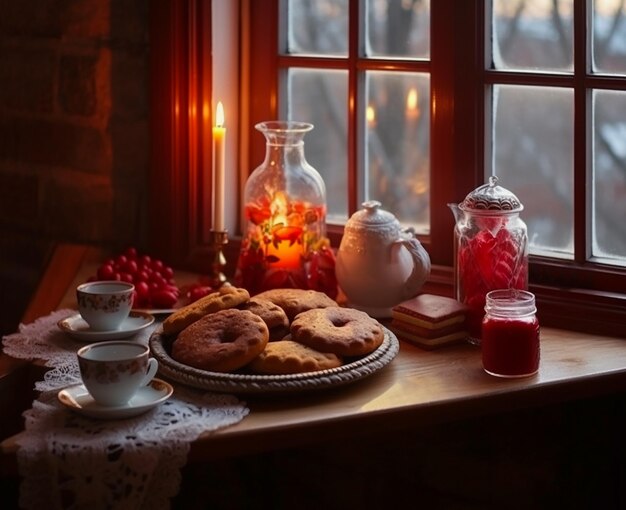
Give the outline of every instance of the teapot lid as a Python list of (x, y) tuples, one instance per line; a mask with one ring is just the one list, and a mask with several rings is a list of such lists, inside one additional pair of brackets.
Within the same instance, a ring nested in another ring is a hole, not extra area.
[(503, 187), (498, 185), (498, 177), (494, 175), (489, 177), (488, 183), (480, 186), (468, 194), (459, 206), (462, 210), (479, 211), (489, 211), (518, 212), (523, 210), (523, 206), (515, 194)]
[(382, 209), (381, 206), (382, 206), (381, 202), (375, 200), (372, 200), (361, 203), (363, 209), (355, 212), (348, 221), (361, 227), (373, 227), (384, 226), (397, 221), (395, 216), (391, 213)]

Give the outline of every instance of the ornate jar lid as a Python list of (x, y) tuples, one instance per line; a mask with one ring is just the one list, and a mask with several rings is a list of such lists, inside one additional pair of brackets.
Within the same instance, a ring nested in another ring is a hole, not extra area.
[(488, 182), (480, 186), (468, 194), (459, 206), (462, 210), (466, 211), (503, 212), (518, 212), (523, 210), (523, 206), (515, 194), (503, 187), (497, 184), (498, 180), (497, 176), (490, 176)]

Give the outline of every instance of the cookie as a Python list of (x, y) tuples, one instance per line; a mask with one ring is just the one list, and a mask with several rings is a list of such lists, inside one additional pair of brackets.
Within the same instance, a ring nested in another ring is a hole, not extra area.
[(284, 310), (280, 307), (270, 301), (256, 297), (254, 297), (237, 308), (244, 310), (248, 310), (262, 318), (268, 327), (269, 333), (269, 340), (274, 341), (283, 339), (289, 332), (289, 320)]
[(468, 307), (454, 299), (448, 297), (424, 293), (403, 302), (392, 308), (392, 321), (390, 325), (391, 330), (402, 340), (408, 341), (426, 349), (434, 349), (465, 340), (468, 335), (466, 331), (466, 318)]
[(274, 342), (268, 343), (264, 351), (251, 362), (248, 366), (251, 372), (262, 374), (289, 374), (319, 371), (338, 367), (342, 365), (342, 361), (340, 357), (331, 353), (322, 353), (296, 342), (288, 340), (283, 340)]
[(216, 372), (232, 372), (246, 365), (260, 354), (265, 348), (269, 339), (269, 333), (265, 322), (258, 316), (249, 311), (234, 309), (227, 309), (205, 315), (180, 332), (173, 343), (171, 355), (176, 361), (199, 369)]
[(293, 340), (308, 346), (320, 352), (328, 352), (347, 357), (367, 355), (377, 349), (382, 343), (384, 339), (384, 332), (381, 324), (364, 312), (348, 308), (343, 308), (335, 306), (321, 309), (313, 309), (299, 314), (291, 325), (291, 335)]
[(290, 322), (300, 313), (308, 310), (333, 306), (337, 306), (336, 302), (324, 293), (312, 290), (283, 288), (279, 289), (273, 289), (262, 292), (256, 295), (257, 298), (268, 300), (282, 308), (285, 312)]
[(414, 325), (422, 330), (436, 330), (455, 326), (464, 323), (468, 308), (467, 306), (452, 298), (436, 295), (424, 293), (403, 302), (399, 304), (392, 309), (392, 319)]
[(178, 333), (198, 320), (208, 314), (235, 307), (249, 300), (250, 296), (246, 289), (226, 285), (221, 287), (218, 291), (211, 293), (188, 305), (177, 310), (167, 317), (162, 324), (163, 332), (168, 335), (173, 335)]

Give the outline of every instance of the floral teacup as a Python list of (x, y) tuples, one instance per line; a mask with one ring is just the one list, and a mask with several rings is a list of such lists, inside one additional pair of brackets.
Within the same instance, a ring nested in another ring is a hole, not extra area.
[(154, 377), (158, 368), (157, 360), (149, 356), (149, 348), (145, 345), (128, 341), (109, 341), (86, 345), (77, 351), (78, 362), (81, 375), (85, 387), (97, 403), (106, 406), (123, 406), (130, 400), (141, 387), (147, 385)]
[(132, 307), (135, 287), (132, 283), (117, 281), (96, 281), (82, 284), (77, 287), (76, 293), (79, 312), (93, 331), (108, 331), (118, 329), (122, 323), (128, 316)]

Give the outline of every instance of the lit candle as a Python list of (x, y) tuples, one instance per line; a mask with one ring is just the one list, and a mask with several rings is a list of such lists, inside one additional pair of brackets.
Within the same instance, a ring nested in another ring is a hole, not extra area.
[(368, 127), (372, 128), (376, 126), (376, 113), (374, 107), (370, 105), (368, 105), (366, 109), (366, 118), (368, 126)]
[(268, 244), (266, 256), (270, 257), (269, 268), (298, 269), (301, 265), (301, 257), (303, 254), (303, 246), (302, 241), (303, 229), (293, 216), (290, 219), (287, 195), (284, 192), (280, 191), (275, 194), (270, 207), (271, 214), (270, 227), (272, 238), (272, 242)]
[(224, 196), (225, 150), (225, 141), (226, 129), (224, 126), (224, 111), (222, 103), (218, 101), (216, 112), (216, 124), (213, 128), (213, 148), (214, 194), (213, 198), (214, 208), (214, 223), (213, 228), (217, 231), (224, 231)]
[(411, 88), (408, 93), (406, 103), (406, 110), (408, 119), (415, 119), (419, 117), (419, 113), (418, 93), (416, 88)]

